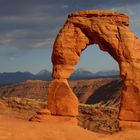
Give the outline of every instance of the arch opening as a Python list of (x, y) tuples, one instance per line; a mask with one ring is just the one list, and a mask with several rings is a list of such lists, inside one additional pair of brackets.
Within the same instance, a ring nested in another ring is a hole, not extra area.
[[(113, 107), (117, 107), (118, 109), (120, 102), (120, 96), (122, 84), (119, 73), (120, 73), (118, 64), (107, 52), (103, 52), (99, 47), (98, 45), (89, 45), (81, 54), (79, 63), (76, 65), (74, 73), (73, 73), (69, 79), (69, 84), (70, 84), (73, 91), (76, 95), (78, 97), (79, 103), (86, 104), (98, 104), (106, 106), (107, 105)], [(77, 80), (75, 81), (70, 81), (72, 80)]]
[(94, 73), (102, 71), (110, 71), (112, 70), (119, 71), (119, 66), (116, 60), (111, 56), (110, 55), (108, 52), (104, 51), (103, 51), (100, 49), (98, 44), (93, 44), (95, 45), (88, 45), (85, 50), (82, 51), (80, 57), (80, 59), (75, 68), (75, 70), (81, 68), (82, 68), (89, 71)]

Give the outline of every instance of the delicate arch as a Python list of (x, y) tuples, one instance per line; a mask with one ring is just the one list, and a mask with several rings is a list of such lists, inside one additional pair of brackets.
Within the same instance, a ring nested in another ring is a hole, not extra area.
[[(60, 31), (58, 35), (54, 44), (52, 57), (53, 69), (53, 78), (58, 80), (65, 79), (65, 83), (67, 81), (66, 79), (70, 76), (79, 60), (81, 52), (90, 44), (98, 44), (101, 50), (106, 51), (118, 62), (120, 69), (120, 74), (124, 84), (122, 92), (121, 106), (120, 111), (119, 118), (122, 120), (127, 120), (140, 121), (140, 56), (140, 43), (134, 33), (130, 31), (129, 26), (129, 19), (127, 15), (119, 13), (107, 11), (87, 10), (89, 11), (82, 11), (73, 13), (69, 15), (67, 20), (64, 26)], [(51, 96), (49, 96), (48, 107), (52, 110), (51, 106), (52, 100)], [(52, 88), (49, 89), (49, 95), (52, 95)], [(55, 108), (55, 114), (57, 114), (57, 110), (60, 106)], [(58, 111), (60, 115), (64, 115), (61, 113)], [(56, 81), (54, 80), (52, 84)], [(52, 103), (56, 104), (55, 102)], [(59, 83), (59, 81), (56, 82)]]

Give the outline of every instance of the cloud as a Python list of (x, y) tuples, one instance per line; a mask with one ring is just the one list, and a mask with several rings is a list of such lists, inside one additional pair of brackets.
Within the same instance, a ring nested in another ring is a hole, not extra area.
[[(68, 14), (74, 11), (80, 10), (93, 9), (111, 9), (111, 10), (127, 12), (130, 14), (135, 16), (136, 10), (128, 10), (130, 9), (136, 5), (140, 5), (140, 1), (138, 0), (107, 0), (109, 1), (101, 0), (89, 0), (85, 1), (73, 0), (60, 0), (62, 1), (54, 0), (11, 0), (1, 0), (0, 3), (0, 47), (6, 46), (7, 48), (12, 47), (21, 50), (25, 49), (27, 50), (32, 49), (36, 49), (52, 47), (53, 45), (54, 40), (57, 34), (57, 33), (62, 26), (66, 19)], [(139, 25), (139, 21), (134, 21), (135, 25)]]
[(53, 42), (52, 38), (48, 38), (43, 40), (42, 39), (39, 43), (39, 41), (33, 45), (33, 48), (44, 48), (49, 46), (49, 47), (54, 45), (52, 44)]
[[(2, 36), (0, 36), (0, 46), (4, 46), (15, 47), (19, 49), (24, 49), (22, 48), (26, 49), (41, 48), (50, 47), (52, 46), (52, 42), (54, 41), (52, 37), (51, 38), (51, 34), (50, 37), (45, 34), (47, 33), (42, 33), (34, 31), (33, 33), (33, 31), (19, 30), (14, 30), (10, 32), (9, 32)], [(51, 33), (51, 30), (50, 31)]]
[(62, 4), (62, 8), (66, 9), (69, 8), (69, 5), (65, 5), (67, 4), (63, 5)]
[[(48, 16), (43, 17), (35, 16), (32, 17), (28, 16), (23, 17), (17, 16), (18, 17), (12, 16), (10, 17), (4, 17), (0, 19), (0, 21), (3, 21), (3, 26), (1, 23), (0, 30), (1, 30), (0, 35), (0, 46), (6, 45), (8, 46), (12, 46), (16, 47), (20, 49), (21, 47), (28, 48), (38, 48), (36, 44), (40, 43), (41, 41), (43, 42), (47, 40), (53, 40), (57, 33), (59, 29), (58, 27), (60, 22), (65, 19), (63, 18), (65, 17), (61, 16), (54, 18), (52, 18)], [(51, 43), (47, 43), (50, 44), (46, 46), (47, 47), (53, 47), (51, 46), (50, 45)], [(46, 47), (45, 46), (46, 45), (41, 45), (40, 47), (42, 46)]]
[(15, 57), (9, 57), (10, 62), (11, 61), (14, 61), (15, 59)]

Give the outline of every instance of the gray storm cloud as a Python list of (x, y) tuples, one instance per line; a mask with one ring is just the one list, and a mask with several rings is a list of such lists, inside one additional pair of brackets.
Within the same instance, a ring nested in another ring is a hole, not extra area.
[(114, 7), (122, 8), (128, 6), (129, 8), (132, 4), (134, 6), (140, 4), (139, 0), (107, 0), (109, 1), (101, 0), (89, 0), (85, 1), (73, 0), (60, 0), (62, 1), (54, 0), (2, 0), (0, 2), (0, 47), (7, 46), (13, 47), (19, 49), (31, 49), (35, 48), (36, 49), (48, 47), (52, 47), (53, 42), (58, 31), (65, 21), (67, 16), (69, 13), (77, 10), (96, 9), (111, 9)]

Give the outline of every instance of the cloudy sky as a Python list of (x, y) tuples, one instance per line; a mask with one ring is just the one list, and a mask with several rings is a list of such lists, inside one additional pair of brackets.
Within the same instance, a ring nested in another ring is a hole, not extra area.
[[(37, 73), (39, 71), (43, 69), (47, 69), (51, 71), (51, 55), (53, 43), (58, 32), (67, 18), (68, 14), (74, 11), (92, 9), (106, 9), (116, 11), (123, 12), (130, 15), (131, 20), (131, 29), (136, 33), (139, 38), (140, 36), (140, 0), (79, 0), (0, 0), (0, 72), (28, 71), (33, 73)], [(99, 50), (98, 46), (89, 46), (81, 56), (81, 60), (77, 67), (78, 68), (82, 67), (83, 68), (95, 72), (101, 70), (105, 70), (118, 69), (117, 63), (106, 53)]]

